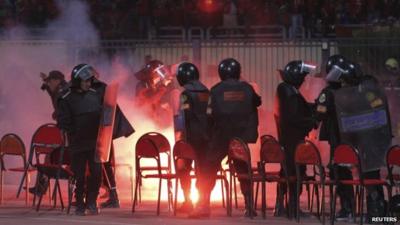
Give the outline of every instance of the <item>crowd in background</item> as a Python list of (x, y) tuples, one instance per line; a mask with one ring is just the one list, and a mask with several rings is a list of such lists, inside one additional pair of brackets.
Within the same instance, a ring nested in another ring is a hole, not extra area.
[[(334, 32), (335, 25), (348, 24), (370, 24), (383, 23), (400, 24), (400, 0), (291, 0), (287, 1), (281, 0), (85, 0), (89, 5), (90, 17), (103, 39), (118, 39), (145, 38), (148, 29), (156, 29), (163, 26), (198, 27), (205, 27), (222, 26), (229, 27), (233, 26), (280, 25), (288, 28), (292, 26), (303, 26), (307, 31), (323, 33)], [(55, 19), (60, 15), (60, 10), (57, 6), (56, 0), (0, 0), (0, 29), (11, 28), (20, 24), (35, 28), (42, 28)]]

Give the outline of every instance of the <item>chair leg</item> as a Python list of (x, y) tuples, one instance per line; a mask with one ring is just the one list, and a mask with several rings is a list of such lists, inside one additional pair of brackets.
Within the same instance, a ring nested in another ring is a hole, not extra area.
[[(254, 209), (254, 192), (253, 188), (250, 188), (250, 197), (248, 207), (250, 208), (248, 208), (250, 216), (250, 219), (253, 219), (253, 213), (252, 213)], [(253, 185), (254, 184), (253, 180), (250, 180), (251, 185)]]
[(336, 204), (337, 192), (337, 188), (335, 185), (333, 193), (333, 198), (331, 204), (331, 209), (332, 207), (331, 214), (331, 225), (334, 225), (336, 214)]
[(297, 187), (296, 196), (296, 213), (295, 217), (297, 222), (299, 223), (300, 222), (300, 218), (299, 214), (300, 208), (299, 210), (300, 206), (299, 202), (300, 198), (300, 186), (301, 184), (299, 179), (297, 179), (296, 183), (297, 181), (296, 189)]
[(166, 179), (167, 185), (167, 194), (168, 212), (170, 212), (172, 210), (173, 206), (172, 191), (172, 184), (169, 179)]
[(32, 207), (35, 207), (36, 203), (36, 199), (37, 197), (36, 193), (38, 192), (38, 188), (39, 180), (40, 173), (38, 172), (36, 176), (35, 189), (35, 193), (33, 198)]
[(226, 191), (225, 189), (226, 195), (226, 203), (227, 215), (230, 216), (231, 216), (232, 206), (232, 199), (230, 195), (231, 194), (229, 190), (228, 190), (229, 188), (227, 179), (224, 176), (223, 180), (224, 184)]
[(313, 195), (314, 197), (313, 193), (314, 195), (314, 190), (313, 188), (312, 193), (310, 197), (310, 185), (308, 184), (304, 185), (306, 186), (307, 196), (307, 201), (308, 209), (312, 211)]
[[(52, 196), (51, 183), (50, 178), (48, 181), (48, 187), (49, 201), (50, 206), (51, 204), (52, 199), (54, 200), (55, 198), (55, 194), (56, 194), (53, 189), (53, 194)], [(54, 187), (55, 189), (55, 186)]]
[(72, 200), (72, 198), (73, 192), (72, 194), (73, 186), (73, 180), (70, 178), (68, 181), (68, 199), (67, 214), (71, 213), (70, 212)]
[(262, 207), (262, 215), (263, 219), (266, 219), (266, 207), (267, 209), (266, 202), (266, 182), (264, 181), (262, 181), (261, 186), (262, 186), (261, 189), (261, 193), (262, 197), (261, 195)]
[(321, 196), (322, 199), (320, 200), (322, 201), (321, 206), (322, 222), (323, 225), (325, 225), (325, 184), (322, 184), (321, 187), (322, 191)]
[(134, 187), (133, 172), (133, 167), (130, 166), (129, 168), (130, 170), (130, 179), (131, 189), (130, 187), (131, 191), (130, 189), (131, 193), (131, 203), (133, 203), (134, 195), (133, 197), (134, 193)]
[(61, 191), (60, 185), (59, 181), (57, 181), (57, 185), (58, 187), (57, 188), (60, 200), (61, 208), (61, 210), (64, 210), (65, 206), (64, 208), (64, 204)]
[(358, 205), (356, 204), (359, 204), (359, 199), (358, 201), (357, 196), (353, 196), (355, 197), (353, 198), (351, 203), (352, 203), (353, 220), (353, 223), (356, 223), (357, 214), (357, 210), (359, 209), (357, 209)]
[(224, 194), (225, 196), (224, 191), (224, 183), (223, 179), (220, 179), (221, 187), (222, 201), (222, 206), (225, 208), (226, 207), (225, 202), (225, 198)]
[(0, 205), (2, 204), (3, 200), (3, 171), (1, 167), (2, 165), (0, 167)]
[(257, 210), (258, 197), (259, 189), (259, 182), (256, 182), (256, 190), (254, 198), (255, 199), (254, 202), (254, 210)]
[(25, 181), (25, 188), (26, 186), (25, 193), (26, 196), (25, 201), (27, 207), (29, 204), (29, 188), (30, 178), (30, 174), (28, 171)]
[[(392, 205), (391, 204), (392, 194), (392, 189), (389, 184), (388, 186), (387, 184), (386, 189), (387, 187), (388, 199), (388, 206)], [(386, 214), (388, 216), (393, 216), (389, 214), (391, 213), (390, 212), (389, 208), (391, 207), (386, 207), (386, 211), (387, 209)]]
[(140, 181), (139, 178), (140, 180), (139, 176), (141, 175), (137, 175), (136, 178), (135, 186), (134, 199), (132, 206), (132, 213), (136, 212), (135, 211), (135, 207), (137, 203), (138, 193), (137, 194), (139, 187), (140, 189), (139, 184)]
[(42, 199), (43, 198), (43, 194), (42, 196), (41, 194), (38, 200), (38, 201), (36, 208), (37, 213), (38, 212), (40, 208)]
[(141, 174), (138, 179), (139, 179), (139, 184), (138, 195), (139, 199), (138, 203), (141, 203), (142, 198), (141, 194), (142, 180)]
[(321, 220), (320, 215), (320, 207), (319, 209), (320, 205), (319, 190), (319, 189), (318, 185), (314, 185), (315, 192), (316, 196), (317, 216), (319, 220)]
[(177, 209), (178, 193), (178, 180), (180, 179), (176, 178), (175, 181), (175, 190), (174, 203), (173, 212), (174, 210), (174, 215), (175, 217), (177, 213)]
[(287, 214), (287, 218), (290, 219), (292, 216), (291, 208), (289, 206), (288, 200), (288, 196), (289, 190), (288, 192), (289, 184), (287, 181), (286, 192), (286, 194), (282, 193), (280, 194), (284, 195), (286, 208), (287, 210), (286, 209)]
[(233, 185), (232, 181), (233, 182), (231, 174), (230, 173), (229, 180), (229, 192), (228, 190), (229, 194), (229, 203), (232, 211), (233, 194)]
[(364, 208), (363, 209), (364, 205), (364, 191), (365, 191), (363, 186), (361, 186), (360, 189), (360, 223), (359, 221), (360, 225), (364, 224), (363, 223), (364, 217), (364, 212), (363, 214)]
[(23, 187), (23, 185), (25, 178), (27, 175), (29, 166), (26, 166), (24, 170), (24, 171), (20, 184), (18, 188), (17, 195), (16, 197), (19, 198), (19, 196)]
[(234, 193), (235, 205), (236, 210), (238, 208), (238, 204), (237, 191), (237, 187), (236, 178), (237, 177), (233, 176), (233, 185), (234, 183), (233, 187), (234, 191), (233, 189)]
[(160, 214), (160, 206), (161, 194), (162, 184), (162, 180), (160, 177), (159, 182), (159, 188), (158, 193), (157, 208), (157, 216), (161, 215)]

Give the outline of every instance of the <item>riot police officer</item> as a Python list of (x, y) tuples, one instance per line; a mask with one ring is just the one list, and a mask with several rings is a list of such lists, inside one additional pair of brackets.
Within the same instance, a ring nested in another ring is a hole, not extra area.
[[(341, 124), (339, 128), (341, 142), (350, 144), (356, 147), (359, 151), (364, 179), (380, 179), (380, 169), (385, 163), (384, 157), (391, 143), (392, 134), (389, 111), (385, 94), (379, 87), (376, 79), (370, 75), (364, 76), (358, 65), (348, 61), (347, 67), (340, 77), (343, 87), (335, 92), (335, 102), (338, 120)], [(372, 217), (385, 215), (386, 204), (384, 197), (383, 189), (381, 185), (367, 185), (367, 215), (370, 222)], [(374, 115), (373, 119), (370, 115)], [(362, 125), (359, 124), (362, 120)]]
[[(209, 96), (209, 89), (199, 81), (199, 74), (198, 70), (194, 64), (186, 62), (179, 64), (177, 72), (177, 78), (179, 85), (183, 87), (184, 89), (180, 96), (180, 102), (179, 113), (175, 116), (174, 123), (178, 138), (176, 139), (184, 140), (192, 146), (196, 152), (196, 162), (195, 162), (197, 174), (202, 173), (202, 168), (207, 167), (207, 163), (205, 163), (205, 154), (208, 148), (207, 119), (206, 113)], [(178, 211), (185, 212), (189, 212), (193, 209), (193, 205), (190, 199), (191, 181), (190, 172), (192, 168), (192, 161), (181, 159), (177, 161), (177, 173), (179, 176), (184, 195), (185, 201)], [(198, 179), (197, 185), (200, 195), (200, 199), (203, 199), (203, 191)]]
[(156, 124), (161, 128), (166, 128), (171, 125), (171, 119), (173, 116), (173, 112), (174, 102), (170, 101), (180, 94), (178, 91), (171, 75), (169, 67), (165, 65), (160, 60), (150, 60), (144, 68), (135, 74), (136, 77), (139, 81), (136, 86), (136, 97), (135, 102), (139, 107), (143, 107)]
[[(261, 105), (261, 97), (256, 94), (252, 86), (248, 83), (244, 81), (240, 81), (241, 67), (238, 61), (232, 58), (228, 58), (221, 61), (218, 67), (218, 71), (221, 81), (211, 88), (209, 101), (207, 111), (210, 123), (210, 132), (212, 136), (210, 152), (207, 155), (208, 161), (207, 172), (204, 172), (202, 177), (198, 177), (204, 189), (204, 198), (200, 205), (200, 208), (195, 210), (194, 215), (209, 215), (209, 204), (210, 194), (215, 184), (217, 172), (221, 165), (221, 160), (228, 154), (229, 143), (232, 138), (237, 137), (247, 143), (255, 143), (258, 136), (258, 114), (257, 107)], [(250, 212), (250, 191), (252, 187), (248, 180), (239, 180), (242, 193), (244, 196), (246, 207), (245, 216), (256, 216), (255, 211)], [(245, 165), (235, 163), (235, 169), (239, 172), (245, 172), (247, 168)]]
[[(326, 65), (326, 77), (327, 85), (321, 92), (316, 100), (316, 113), (318, 120), (320, 120), (322, 124), (320, 129), (319, 140), (328, 142), (330, 146), (330, 163), (332, 159), (334, 150), (341, 142), (340, 140), (339, 127), (337, 120), (334, 98), (334, 91), (342, 87), (340, 77), (347, 67), (347, 60), (341, 55), (333, 55), (328, 58)], [(354, 195), (352, 186), (339, 184), (337, 186), (337, 193), (339, 196), (341, 207), (340, 211), (336, 216), (336, 220), (340, 221), (343, 220), (350, 220), (352, 216), (352, 212), (354, 201)], [(338, 165), (337, 169), (338, 171), (337, 175), (339, 180), (344, 180), (342, 179), (351, 180), (352, 178), (352, 172), (348, 167), (340, 166)], [(330, 176), (334, 180), (334, 175), (333, 168), (329, 162)]]
[[(52, 70), (48, 75), (44, 73), (40, 73), (40, 77), (43, 82), (41, 86), (41, 90), (46, 91), (50, 96), (53, 108), (52, 119), (56, 120), (57, 110), (57, 101), (61, 93), (66, 89), (68, 85), (64, 78), (64, 74), (57, 70)], [(29, 188), (29, 192), (39, 196), (45, 194), (47, 190), (48, 186), (48, 181), (47, 177), (40, 173), (39, 173), (36, 179), (38, 180), (37, 184), (33, 187)], [(48, 162), (50, 160), (50, 156), (45, 157), (45, 162)]]
[[(316, 121), (313, 117), (313, 108), (311, 104), (307, 102), (300, 92), (299, 89), (305, 80), (305, 76), (311, 72), (316, 67), (311, 65), (307, 64), (299, 60), (288, 62), (283, 70), (279, 70), (283, 82), (278, 85), (276, 95), (276, 102), (275, 117), (277, 125), (279, 143), (284, 147), (286, 160), (286, 164), (288, 176), (296, 176), (295, 165), (294, 161), (295, 149), (298, 144), (305, 139), (308, 134), (315, 125)], [(294, 182), (289, 184), (289, 212), (296, 212), (296, 186)], [(283, 195), (286, 191), (286, 185), (280, 185), (280, 194), (277, 204), (281, 206), (277, 209), (279, 210), (283, 209)], [(303, 176), (305, 172), (305, 167), (301, 167)], [(279, 211), (277, 214), (281, 214)]]
[[(97, 73), (91, 65), (83, 64), (79, 64), (73, 68), (71, 75), (71, 87), (58, 99), (58, 107), (57, 124), (60, 129), (66, 133), (68, 146), (71, 153), (71, 165), (76, 181), (75, 195), (77, 204), (75, 214), (84, 216), (87, 208), (89, 214), (98, 214), (99, 210), (97, 206), (97, 198), (101, 182), (101, 164), (94, 161), (94, 157), (102, 107), (102, 94), (92, 88), (92, 84)], [(86, 183), (85, 179), (86, 171), (86, 164), (88, 166), (90, 173)], [(85, 186), (87, 186), (87, 194), (85, 200)]]

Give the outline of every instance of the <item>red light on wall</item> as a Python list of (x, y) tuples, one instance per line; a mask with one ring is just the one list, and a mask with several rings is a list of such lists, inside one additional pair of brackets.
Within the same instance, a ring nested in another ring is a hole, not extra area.
[(199, 10), (203, 11), (204, 12), (210, 13), (214, 12), (218, 10), (218, 5), (216, 1), (212, 0), (202, 0), (198, 1), (198, 6)]

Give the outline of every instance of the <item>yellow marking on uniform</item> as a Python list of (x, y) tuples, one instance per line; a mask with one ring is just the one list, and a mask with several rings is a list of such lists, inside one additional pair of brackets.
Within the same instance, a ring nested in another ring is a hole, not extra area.
[(190, 109), (190, 105), (186, 103), (187, 104), (182, 104), (181, 109), (181, 110), (185, 110)]
[(382, 99), (378, 98), (376, 99), (372, 102), (370, 103), (372, 104), (370, 104), (372, 108), (373, 108), (383, 105), (383, 103)]
[(322, 105), (318, 105), (317, 107), (317, 111), (320, 113), (326, 113), (327, 111), (327, 107)]
[(212, 109), (209, 107), (208, 106), (206, 113), (209, 115), (213, 114), (212, 113)]

